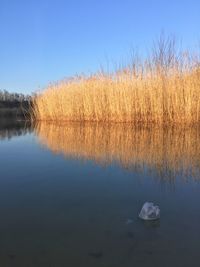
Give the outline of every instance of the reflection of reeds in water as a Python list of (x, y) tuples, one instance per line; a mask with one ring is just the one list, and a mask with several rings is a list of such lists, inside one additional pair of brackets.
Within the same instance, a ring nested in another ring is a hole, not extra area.
[(104, 125), (106, 124), (71, 124), (63, 125), (43, 123), (37, 125), (36, 130), (41, 142), (51, 150), (56, 153), (61, 153), (68, 157), (79, 158), (90, 160), (94, 160), (99, 163), (110, 163), (117, 160), (123, 167), (132, 168), (139, 170), (147, 168), (155, 170), (162, 175), (169, 174), (176, 174), (180, 172), (184, 172), (184, 174), (193, 174), (199, 172), (200, 164), (200, 141), (199, 130), (196, 128), (179, 129), (171, 128), (134, 128), (126, 124)]

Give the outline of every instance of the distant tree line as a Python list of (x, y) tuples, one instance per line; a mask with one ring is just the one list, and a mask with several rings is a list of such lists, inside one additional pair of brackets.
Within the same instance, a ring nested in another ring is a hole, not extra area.
[(0, 101), (5, 102), (27, 102), (31, 101), (31, 97), (30, 95), (26, 95), (21, 93), (9, 93), (8, 91), (4, 90), (0, 90)]
[(22, 120), (25, 116), (27, 119), (27, 115), (31, 109), (31, 104), (32, 98), (30, 95), (26, 95), (21, 93), (11, 93), (5, 90), (0, 90), (0, 119), (5, 118), (9, 118), (7, 117), (14, 118), (22, 118)]

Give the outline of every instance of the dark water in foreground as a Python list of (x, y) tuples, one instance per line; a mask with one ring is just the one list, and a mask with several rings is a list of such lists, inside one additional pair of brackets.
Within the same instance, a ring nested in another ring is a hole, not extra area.
[[(88, 267), (171, 266), (199, 266), (200, 232), (200, 134), (199, 129), (134, 129), (129, 126), (119, 125), (112, 126), (104, 125), (51, 125), (45, 124), (39, 125), (33, 130), (17, 123), (0, 125), (0, 266), (5, 267), (9, 266), (74, 267), (84, 266)], [(161, 218), (159, 222), (145, 223), (138, 219), (138, 212), (145, 201), (152, 201), (159, 205), (161, 210)]]

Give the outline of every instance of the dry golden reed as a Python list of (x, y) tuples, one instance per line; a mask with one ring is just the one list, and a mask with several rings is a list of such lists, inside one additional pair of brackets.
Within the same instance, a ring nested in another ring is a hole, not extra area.
[(173, 40), (164, 40), (161, 38), (150, 56), (145, 60), (141, 60), (136, 57), (128, 66), (117, 70), (111, 73), (100, 72), (90, 76), (79, 76), (51, 85), (42, 92), (36, 95), (33, 107), (35, 119), (45, 121), (85, 121), (108, 122), (127, 122), (147, 124), (196, 124), (200, 122), (200, 61), (198, 55), (195, 56), (188, 52), (177, 52), (175, 48), (175, 44)]
[(67, 157), (89, 160), (93, 160), (99, 164), (109, 164), (113, 162), (117, 162), (123, 167), (140, 171), (146, 169), (156, 170), (161, 176), (167, 176), (168, 179), (173, 175), (180, 173), (198, 177), (200, 170), (200, 129), (193, 127), (182, 128), (180, 127), (147, 127), (143, 128), (139, 127), (132, 127), (128, 124), (106, 123), (108, 124), (86, 123), (67, 123), (63, 124), (42, 122), (36, 125), (36, 132), (41, 143), (57, 154), (63, 154)]

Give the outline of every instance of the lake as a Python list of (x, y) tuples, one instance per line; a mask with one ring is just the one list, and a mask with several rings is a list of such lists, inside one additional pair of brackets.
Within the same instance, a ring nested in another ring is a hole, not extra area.
[[(110, 267), (157, 266), (168, 267), (199, 266), (200, 226), (200, 128), (144, 128), (123, 124), (81, 124), (77, 123), (61, 124), (41, 123), (32, 127), (26, 123), (5, 121), (0, 126), (0, 266), (5, 267), (9, 266), (66, 267)], [(161, 212), (161, 217), (159, 221), (145, 222), (139, 219), (138, 215), (145, 201), (151, 201), (159, 205)]]

